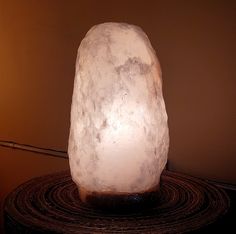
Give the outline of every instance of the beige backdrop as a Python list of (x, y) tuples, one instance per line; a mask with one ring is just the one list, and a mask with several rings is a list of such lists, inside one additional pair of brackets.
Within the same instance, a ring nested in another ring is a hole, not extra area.
[[(236, 95), (235, 91), (236, 77), (236, 52), (235, 40), (236, 30), (236, 1), (183, 1), (179, 0), (173, 1), (138, 1), (66, 0), (44, 0), (38, 1), (30, 0), (14, 1), (0, 0), (0, 140), (8, 140), (50, 148), (66, 150), (69, 130), (69, 116), (74, 74), (74, 68), (77, 50), (81, 40), (92, 25), (108, 21), (121, 21), (141, 26), (148, 35), (159, 57), (163, 71), (164, 93), (169, 119), (171, 142), (169, 157), (169, 165), (171, 169), (197, 176), (236, 184), (236, 152), (235, 141), (236, 131), (235, 124), (236, 118), (235, 105)], [(11, 150), (0, 148), (0, 163), (2, 196), (15, 186), (27, 178), (68, 167), (68, 161), (61, 159), (52, 159), (46, 156), (24, 153), (17, 153)], [(12, 164), (16, 165), (13, 171), (9, 168)], [(15, 179), (19, 174), (21, 179)]]

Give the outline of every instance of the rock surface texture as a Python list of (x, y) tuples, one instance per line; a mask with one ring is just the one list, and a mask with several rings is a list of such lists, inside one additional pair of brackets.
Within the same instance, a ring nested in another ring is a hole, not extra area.
[(71, 124), (68, 151), (72, 178), (78, 187), (89, 192), (111, 193), (116, 194), (137, 193), (149, 191), (159, 184), (160, 175), (166, 163), (169, 145), (169, 136), (166, 111), (162, 91), (161, 69), (155, 53), (146, 35), (139, 27), (122, 23), (104, 23), (91, 28), (81, 42), (78, 52), (71, 111)]

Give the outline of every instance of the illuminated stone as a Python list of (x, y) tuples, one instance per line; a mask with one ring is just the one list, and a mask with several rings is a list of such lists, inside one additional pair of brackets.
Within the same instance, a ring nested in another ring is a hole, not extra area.
[(165, 106), (162, 91), (161, 69), (155, 53), (146, 35), (139, 27), (122, 23), (104, 23), (91, 28), (82, 41), (79, 48), (76, 63), (76, 70), (71, 111), (71, 124), (68, 151), (72, 178), (81, 191), (80, 198), (85, 201), (86, 194), (93, 192), (97, 193), (122, 194), (142, 193), (150, 191), (159, 185), (160, 175), (167, 161), (169, 142), (169, 136)]

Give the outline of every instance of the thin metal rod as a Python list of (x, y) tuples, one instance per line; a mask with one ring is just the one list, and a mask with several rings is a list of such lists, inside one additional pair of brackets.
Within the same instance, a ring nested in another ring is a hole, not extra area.
[(43, 148), (35, 146), (24, 144), (22, 144), (10, 141), (0, 141), (0, 146), (1, 146), (14, 149), (23, 150), (32, 152), (37, 153), (44, 154), (56, 157), (64, 158), (68, 159), (68, 156), (66, 151), (55, 150), (53, 149)]

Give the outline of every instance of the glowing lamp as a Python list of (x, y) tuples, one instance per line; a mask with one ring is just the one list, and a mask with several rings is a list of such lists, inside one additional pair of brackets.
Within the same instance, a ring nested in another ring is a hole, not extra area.
[(71, 122), (68, 151), (72, 178), (78, 187), (80, 199), (84, 202), (94, 205), (108, 203), (112, 206), (117, 201), (126, 201), (133, 204), (141, 201), (145, 194), (152, 193), (158, 190), (160, 182), (160, 176), (166, 164), (169, 145), (169, 136), (166, 111), (162, 91), (161, 68), (155, 53), (147, 36), (139, 27), (122, 23), (104, 23), (91, 28), (79, 46), (77, 60), (71, 111)]

